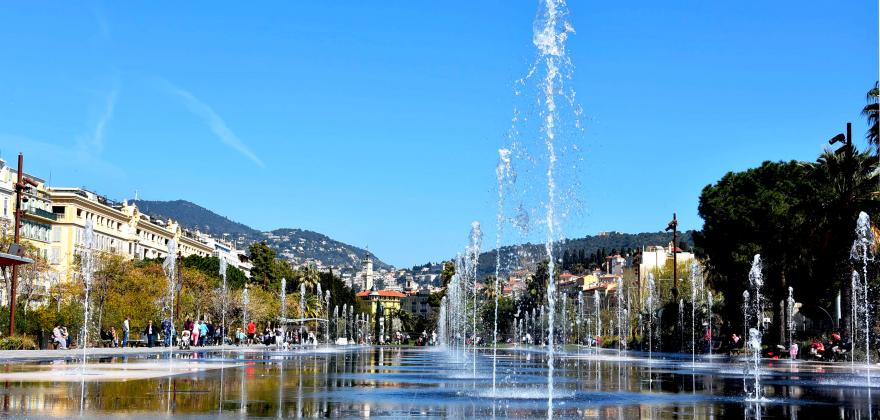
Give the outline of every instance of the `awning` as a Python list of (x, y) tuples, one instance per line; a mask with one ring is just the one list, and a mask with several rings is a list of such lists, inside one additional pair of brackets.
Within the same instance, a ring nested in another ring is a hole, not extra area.
[(12, 254), (6, 253), (0, 253), (0, 267), (6, 267), (33, 263), (32, 259), (27, 258)]

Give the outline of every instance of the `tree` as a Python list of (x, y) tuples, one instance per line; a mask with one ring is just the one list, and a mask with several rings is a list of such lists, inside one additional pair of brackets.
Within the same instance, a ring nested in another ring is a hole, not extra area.
[(354, 291), (344, 283), (341, 279), (334, 275), (332, 272), (324, 272), (320, 273), (320, 283), (322, 287), (322, 290), (330, 292), (330, 307), (331, 309), (338, 306), (341, 309), (343, 305), (352, 306), (357, 306), (357, 302), (358, 300)]
[(305, 284), (306, 290), (310, 291), (315, 292), (318, 284), (320, 284), (321, 277), (319, 272), (315, 266), (310, 264), (300, 268), (296, 274), (296, 278), (299, 283)]
[[(771, 310), (776, 309), (775, 303), (787, 297), (787, 287), (792, 286), (805, 290), (807, 274), (804, 269), (810, 262), (810, 256), (803, 245), (807, 242), (818, 188), (811, 178), (812, 167), (793, 161), (789, 162), (764, 162), (760, 167), (737, 173), (727, 173), (717, 184), (707, 186), (702, 192), (698, 209), (704, 220), (704, 230), (694, 237), (699, 247), (705, 252), (710, 284), (727, 296), (741, 296), (746, 287), (746, 279), (753, 256), (760, 253), (764, 262), (765, 289), (764, 293), (773, 305), (768, 306)], [(727, 307), (729, 319), (736, 319), (737, 306)], [(782, 314), (776, 310), (778, 326), (782, 324)]]
[(526, 281), (526, 292), (522, 294), (518, 303), (519, 307), (526, 311), (530, 311), (536, 309), (545, 303), (546, 295), (549, 279), (549, 265), (547, 261), (542, 261), (537, 264), (535, 273), (528, 277)]
[(122, 255), (111, 253), (106, 253), (102, 252), (96, 255), (98, 270), (94, 273), (93, 286), (93, 296), (97, 321), (97, 328), (100, 332), (103, 328), (103, 322), (104, 310), (108, 295), (111, 293), (114, 287), (119, 284), (121, 279), (131, 266)]
[(815, 163), (793, 162), (766, 162), (759, 167), (736, 173), (727, 173), (718, 183), (705, 187), (700, 197), (699, 212), (704, 220), (704, 229), (694, 237), (699, 254), (704, 257), (710, 284), (728, 298), (729, 304), (724, 309), (727, 320), (738, 326), (742, 318), (739, 314), (742, 293), (747, 287), (747, 276), (753, 255), (761, 253), (764, 262), (765, 294), (770, 302), (766, 307), (775, 314), (774, 324), (781, 327), (770, 331), (770, 339), (778, 339), (784, 321), (779, 305), (787, 296), (789, 286), (793, 287), (805, 315), (817, 317), (821, 309), (829, 308), (840, 290), (848, 285), (848, 250), (854, 238), (854, 224), (859, 210), (877, 215), (877, 157), (854, 149), (851, 154), (826, 151)]
[(276, 258), (276, 254), (274, 250), (268, 246), (266, 242), (259, 242), (251, 245), (249, 251), (250, 256), (253, 266), (251, 273), (251, 283), (264, 287), (269, 287), (274, 282), (277, 269)]
[(869, 146), (873, 146), (876, 152), (880, 153), (880, 126), (878, 126), (878, 121), (880, 121), (880, 87), (876, 81), (874, 87), (867, 92), (866, 99), (867, 104), (863, 107), (862, 114), (866, 117), (869, 127), (866, 136)]
[[(47, 260), (39, 249), (28, 241), (23, 239), (20, 243), (24, 253), (24, 256), (33, 260), (33, 263), (19, 266), (18, 270), (17, 288), (16, 293), (21, 297), (17, 302), (22, 304), (22, 317), (20, 321), (24, 322), (27, 315), (28, 310), (36, 299), (45, 296), (40, 296), (40, 292), (45, 290), (43, 286), (45, 282), (46, 284), (56, 283), (52, 280), (57, 278), (57, 273), (52, 270)], [(13, 241), (13, 235), (5, 235), (0, 240), (0, 249), (7, 250)], [(4, 271), (4, 280), (7, 292), (11, 287), (11, 269)], [(15, 319), (19, 320), (19, 316)]]

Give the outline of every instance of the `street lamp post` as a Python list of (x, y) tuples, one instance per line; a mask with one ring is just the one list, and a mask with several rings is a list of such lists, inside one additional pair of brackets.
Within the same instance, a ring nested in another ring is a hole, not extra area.
[[(843, 198), (844, 202), (849, 202), (851, 193), (850, 181), (855, 171), (855, 167), (853, 158), (854, 150), (852, 143), (852, 136), (851, 132), (852, 126), (851, 122), (848, 122), (846, 128), (846, 134), (840, 133), (829, 140), (829, 145), (833, 145), (837, 143), (843, 143), (834, 153), (837, 155), (843, 155), (844, 161)], [(844, 304), (852, 305), (851, 295), (853, 292), (849, 286), (850, 282), (844, 280), (843, 285)], [(850, 326), (852, 320), (847, 318), (851, 311), (851, 309), (842, 311), (845, 328), (849, 330), (847, 334), (852, 334)]]
[(673, 283), (672, 294), (674, 302), (678, 300), (678, 290), (677, 285), (678, 281), (677, 270), (677, 227), (678, 223), (677, 220), (676, 213), (673, 213), (673, 219), (669, 223), (665, 231), (672, 231), (673, 237), (672, 245), (673, 263)]
[[(23, 166), (23, 155), (19, 152), (18, 159), (17, 179), (14, 188), (16, 194), (14, 216), (14, 247), (17, 248), (20, 242), (20, 230), (22, 211), (21, 206), (23, 201), (27, 203), (27, 198), (23, 196), (25, 190), (32, 186), (38, 185), (34, 181), (24, 177)], [(18, 269), (16, 264), (12, 266), (9, 302), (9, 308), (10, 312), (9, 321), (9, 336), (15, 335), (15, 312), (17, 289), (17, 285)], [(20, 249), (14, 252), (21, 253)]]

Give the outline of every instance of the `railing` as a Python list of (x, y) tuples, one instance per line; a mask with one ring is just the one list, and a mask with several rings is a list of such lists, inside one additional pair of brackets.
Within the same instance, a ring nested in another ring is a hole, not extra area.
[(29, 214), (46, 219), (52, 220), (53, 221), (57, 221), (57, 215), (51, 212), (42, 209), (36, 208), (26, 208), (25, 213)]

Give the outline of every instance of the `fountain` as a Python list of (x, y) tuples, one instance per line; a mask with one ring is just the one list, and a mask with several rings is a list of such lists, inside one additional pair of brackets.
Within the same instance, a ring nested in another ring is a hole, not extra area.
[(277, 346), (283, 346), (286, 336), (287, 317), (286, 308), (286, 296), (287, 282), (286, 278), (281, 278), (280, 303), (280, 309), (281, 337), (277, 341)]
[(577, 296), (577, 306), (576, 329), (576, 343), (578, 346), (582, 345), (581, 334), (582, 325), (581, 324), (584, 317), (584, 302), (583, 293), (580, 289)]
[(447, 297), (443, 295), (441, 302), (439, 310), (437, 326), (438, 332), (438, 340), (437, 344), (440, 348), (444, 348), (448, 347), (448, 330), (447, 307)]
[(472, 285), (472, 296), (473, 300), (472, 309), (472, 324), (471, 335), (473, 356), (472, 358), (473, 376), (476, 377), (476, 358), (478, 342), (477, 327), (478, 308), (477, 295), (477, 269), (481, 247), (482, 237), (481, 227), (479, 222), (475, 221), (471, 224), (470, 238), (469, 245), (467, 249), (466, 273), (470, 280)]
[(618, 357), (621, 353), (622, 349), (625, 345), (626, 336), (627, 336), (624, 326), (624, 306), (623, 302), (624, 290), (624, 286), (622, 277), (618, 277), (616, 294), (617, 300), (617, 316), (618, 338)]
[(225, 257), (221, 257), (219, 261), (219, 272), (222, 281), (221, 292), (221, 322), (222, 334), (221, 345), (226, 343), (226, 338), (228, 334), (226, 322), (226, 316), (228, 309), (228, 300), (227, 277), (227, 270), (228, 264)]
[[(324, 312), (326, 317), (329, 318), (329, 310), (331, 298), (331, 294), (329, 290), (325, 291), (323, 300), (324, 304)], [(324, 321), (325, 325), (325, 335), (326, 333), (325, 342), (328, 346), (331, 344), (330, 329), (330, 324), (329, 319)]]
[(175, 292), (177, 288), (177, 244), (175, 240), (169, 240), (167, 246), (167, 254), (163, 263), (163, 269), (166, 275), (168, 282), (168, 292), (166, 308), (169, 314), (168, 318), (170, 325), (170, 335), (167, 339), (169, 343), (168, 347), (169, 371), (171, 368), (171, 364), (173, 349), (174, 319), (174, 310)]
[(94, 269), (94, 257), (93, 253), (94, 243), (94, 228), (92, 220), (87, 220), (84, 227), (81, 260), (81, 265), (80, 270), (84, 287), (84, 314), (82, 332), (82, 374), (85, 374), (87, 356), (89, 321), (90, 323), (90, 293), (92, 284)]
[(793, 336), (794, 326), (794, 320), (793, 316), (795, 307), (795, 301), (793, 295), (793, 287), (788, 287), (787, 308), (786, 314), (787, 318), (788, 340), (788, 344), (790, 355), (790, 359), (793, 360), (795, 359), (795, 355), (792, 351), (794, 344)]
[[(869, 295), (870, 290), (868, 272), (868, 265), (873, 259), (873, 248), (875, 240), (869, 216), (864, 212), (860, 212), (857, 220), (856, 237), (851, 249), (851, 259), (861, 263), (861, 273), (854, 270), (852, 275), (853, 287), (851, 295), (853, 296), (853, 308), (858, 308), (852, 321), (854, 325), (864, 325), (864, 337), (865, 363), (870, 364), (871, 307)], [(853, 327), (853, 344), (856, 340), (859, 327)], [(859, 322), (855, 321), (860, 318)]]
[(510, 158), (510, 150), (506, 149), (499, 149), (499, 160), (496, 170), (496, 178), (498, 193), (496, 213), (496, 241), (495, 246), (496, 254), (494, 284), (494, 316), (493, 339), (493, 353), (492, 382), (493, 398), (496, 394), (497, 351), (498, 341), (498, 309), (500, 296), (502, 292), (499, 288), (499, 278), (501, 274), (501, 245), (503, 236), (504, 220), (504, 189), (505, 179), (510, 178), (511, 171)]
[[(755, 401), (761, 401), (762, 397), (762, 390), (760, 386), (760, 368), (761, 344), (762, 335), (764, 320), (764, 308), (761, 293), (761, 289), (764, 283), (762, 268), (762, 263), (760, 255), (755, 255), (753, 261), (749, 274), (749, 282), (752, 288), (754, 301), (751, 306), (756, 320), (756, 324), (748, 330), (748, 347), (752, 351), (754, 383), (754, 390), (750, 398)], [(749, 293), (744, 293), (744, 298), (748, 297)]]
[(249, 287), (247, 283), (246, 283), (242, 293), (242, 314), (243, 330), (246, 334), (247, 331), (248, 319), (248, 307), (250, 302), (249, 295)]
[(594, 294), (593, 296), (594, 300), (595, 312), (595, 322), (596, 328), (594, 340), (596, 340), (598, 345), (598, 340), (600, 340), (602, 335), (601, 324), (601, 313), (600, 315), (601, 301), (598, 289), (594, 290)]
[[(679, 299), (678, 312), (677, 327), (679, 331), (684, 332), (684, 311), (685, 313), (684, 299)], [(685, 340), (679, 340), (682, 342)], [(682, 351), (683, 353), (683, 349), (679, 349)]]
[(700, 274), (700, 268), (698, 263), (695, 260), (691, 265), (690, 281), (691, 285), (691, 341), (692, 363), (695, 363), (696, 343), (696, 333), (698, 324), (696, 320), (696, 311), (698, 292), (698, 283), (697, 278)]
[(711, 292), (707, 292), (707, 330), (706, 334), (708, 343), (708, 355), (711, 356), (712, 354), (713, 327), (712, 323), (713, 319), (712, 315), (713, 303), (713, 295)]
[[(306, 305), (305, 301), (306, 291), (305, 283), (300, 281), (300, 288), (299, 301), (298, 314), (299, 318), (304, 319), (306, 316)], [(300, 345), (306, 344), (306, 338), (304, 338), (304, 322), (300, 321), (299, 329)]]
[(649, 361), (652, 360), (655, 316), (655, 282), (653, 273), (648, 273), (647, 280), (647, 293), (646, 304), (648, 311), (648, 319), (647, 323), (648, 327), (648, 345)]

